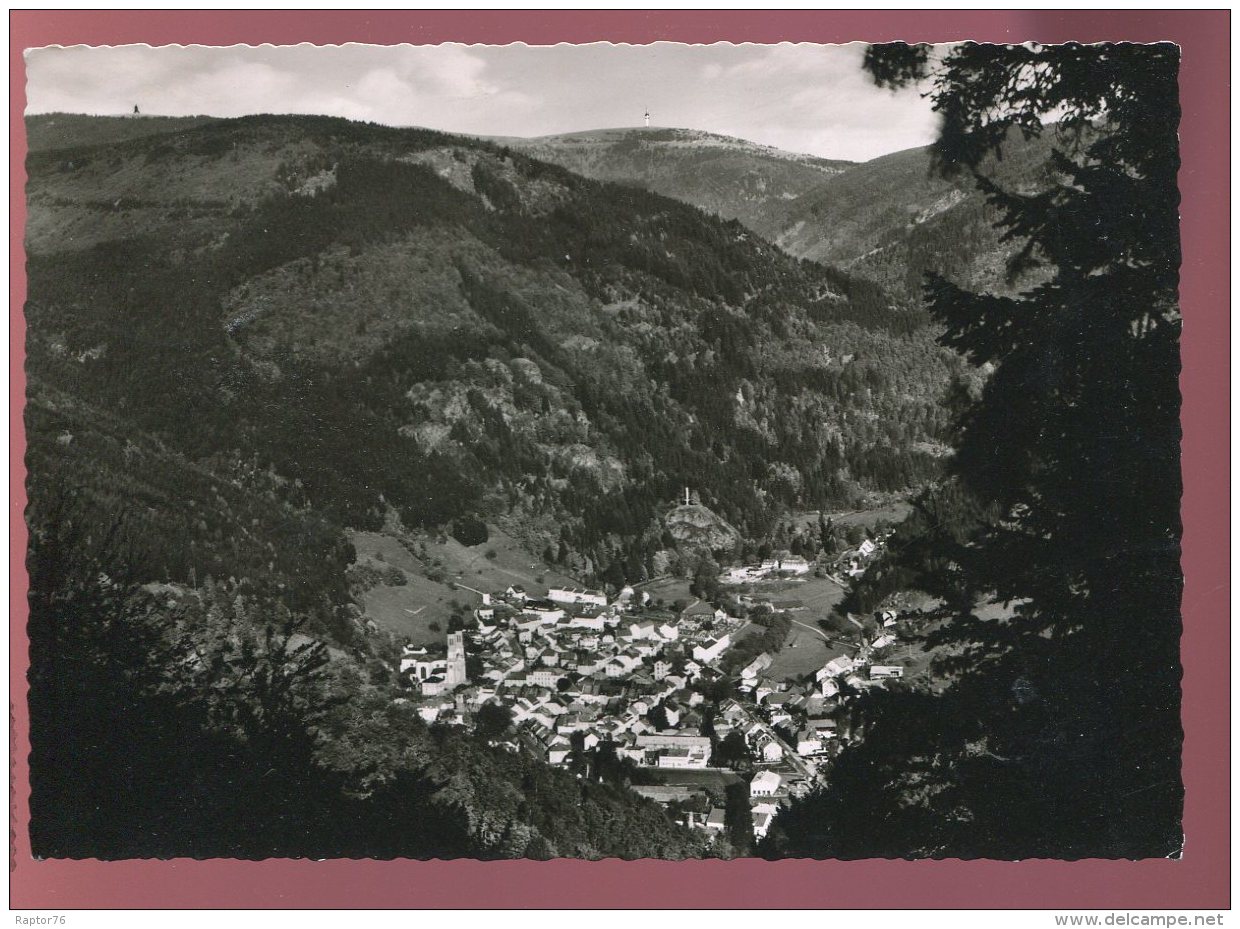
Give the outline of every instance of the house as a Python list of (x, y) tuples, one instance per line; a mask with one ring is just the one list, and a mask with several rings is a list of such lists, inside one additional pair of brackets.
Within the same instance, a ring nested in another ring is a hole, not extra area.
[(716, 639), (711, 639), (699, 645), (693, 646), (692, 655), (694, 660), (703, 664), (711, 663), (719, 658), (731, 643), (730, 634), (725, 634)]
[(773, 771), (763, 771), (754, 776), (750, 784), (750, 794), (754, 797), (770, 797), (779, 791), (782, 785), (782, 777)]
[(715, 616), (715, 609), (708, 603), (700, 600), (685, 608), (686, 609), (680, 615), (685, 618), (695, 618), (700, 621)]
[(666, 641), (674, 641), (679, 639), (679, 629), (677, 625), (672, 623), (665, 623), (658, 626), (656, 630), (659, 637)]
[(847, 673), (853, 670), (855, 663), (852, 658), (842, 655), (831, 660), (815, 675), (815, 679), (820, 682), (828, 678), (833, 678)]
[(607, 606), (607, 599), (605, 595), (599, 592), (581, 588), (573, 588), (551, 587), (548, 593), (548, 598), (556, 603), (567, 604), (583, 604), (603, 607)]
[(776, 763), (782, 760), (784, 755), (784, 751), (781, 745), (776, 741), (772, 739), (768, 739), (760, 745), (759, 752), (759, 756), (764, 763)]
[(774, 727), (779, 727), (790, 728), (793, 718), (791, 714), (781, 708), (777, 708), (769, 711), (769, 722)]
[(754, 836), (758, 839), (763, 839), (767, 834), (773, 821), (777, 808), (772, 804), (762, 804), (752, 809), (751, 814)]
[(564, 669), (557, 667), (539, 667), (528, 670), (525, 678), (532, 684), (554, 690), (558, 685), (559, 680), (565, 676)]
[(893, 679), (902, 678), (904, 673), (904, 667), (896, 665), (872, 665), (869, 671), (870, 680)]
[(868, 557), (876, 551), (876, 546), (869, 540), (867, 539), (862, 541), (857, 551), (861, 556)]
[(773, 657), (768, 653), (763, 652), (741, 670), (740, 674), (742, 678), (756, 679), (759, 673), (769, 667), (773, 661)]
[(565, 763), (571, 751), (571, 744), (566, 740), (558, 737), (547, 749), (547, 762), (553, 765), (560, 765)]
[(524, 603), (527, 597), (526, 591), (523, 587), (514, 585), (508, 587), (505, 592), (505, 596), (509, 599), (520, 603)]
[(723, 832), (726, 827), (725, 814), (724, 810), (720, 808), (712, 808), (706, 819), (704, 826), (709, 832), (718, 833)]
[(872, 649), (880, 649), (888, 647), (897, 641), (896, 637), (889, 633), (884, 633), (876, 638), (870, 643)]
[(822, 744), (821, 739), (816, 731), (808, 729), (804, 729), (797, 735), (796, 748), (797, 754), (803, 757), (816, 754), (822, 751)]
[(817, 734), (820, 739), (832, 738), (836, 737), (838, 726), (835, 720), (827, 718), (821, 718), (819, 719), (811, 719), (807, 721), (806, 729)]
[(647, 760), (653, 756), (658, 767), (692, 768), (706, 768), (711, 750), (711, 741), (708, 737), (676, 734), (643, 733), (636, 736), (636, 746)]
[(627, 634), (630, 639), (637, 640), (643, 640), (657, 638), (656, 627), (653, 622), (635, 622), (629, 624), (627, 628)]
[(810, 569), (810, 565), (805, 559), (797, 557), (789, 557), (791, 558), (764, 561), (761, 566), (761, 573), (768, 573), (785, 572), (795, 574), (806, 574)]

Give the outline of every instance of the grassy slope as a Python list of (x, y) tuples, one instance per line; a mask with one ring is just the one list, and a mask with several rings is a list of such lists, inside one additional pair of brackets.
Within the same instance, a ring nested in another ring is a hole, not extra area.
[[(502, 590), (511, 585), (522, 586), (533, 596), (545, 596), (549, 584), (578, 584), (570, 577), (545, 565), (513, 537), (492, 525), (488, 542), (466, 547), (454, 538), (421, 533), (405, 534), (416, 555), (392, 535), (379, 532), (350, 532), (350, 537), (358, 553), (358, 562), (383, 568), (396, 567), (406, 575), (406, 585), (381, 584), (365, 592), (362, 602), (365, 615), (382, 629), (412, 641), (416, 645), (445, 643), (449, 617), (455, 612), (468, 612), (481, 602), (475, 590), (489, 593)], [(419, 557), (424, 546), (428, 558)]]

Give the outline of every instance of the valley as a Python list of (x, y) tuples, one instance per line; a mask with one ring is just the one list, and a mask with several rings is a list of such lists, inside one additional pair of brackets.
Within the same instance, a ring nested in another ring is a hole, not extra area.
[[(517, 822), (492, 794), (518, 769), (483, 758), (520, 757), (614, 791), (586, 803), (618, 803), (637, 819), (659, 816), (659, 829), (621, 832), (642, 855), (656, 833), (682, 853), (749, 854), (781, 803), (812, 788), (840, 745), (825, 734), (848, 728), (838, 690), (887, 686), (865, 670), (876, 629), (850, 625), (839, 612), (849, 582), (908, 508), (904, 500), (942, 475), (934, 449), (949, 425), (942, 397), (966, 369), (896, 289), (784, 251), (753, 232), (768, 216), (860, 168), (683, 130), (604, 132), (537, 140), (480, 140), (312, 117), (249, 117), (237, 120), (96, 120), (60, 115), (31, 119), (28, 356), (32, 520), (52, 532), (67, 513), (141, 541), (124, 566), (134, 580), (172, 592), (170, 628), (194, 630), (179, 613), (234, 598), (211, 622), (293, 607), (305, 647), (326, 646), (327, 680), (357, 679), (316, 765), (344, 764), (347, 779), (370, 776), (337, 752), (416, 731), (417, 760), (385, 757), (378, 769), (459, 789), (471, 817)], [(546, 826), (515, 843), (591, 855), (616, 846), (600, 832)], [(386, 702), (395, 716), (374, 733), (349, 713)], [(638, 802), (625, 788), (654, 778), (674, 791)], [(748, 782), (765, 770), (778, 786), (750, 803)], [(461, 843), (495, 848), (482, 825), (463, 826)], [(762, 577), (736, 588), (728, 578), (745, 564)], [(694, 771), (721, 771), (694, 787)]]

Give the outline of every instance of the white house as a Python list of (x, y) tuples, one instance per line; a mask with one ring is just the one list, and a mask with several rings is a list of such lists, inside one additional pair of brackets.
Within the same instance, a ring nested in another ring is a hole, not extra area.
[(870, 667), (869, 675), (871, 680), (877, 680), (893, 678), (898, 679), (903, 677), (904, 669), (902, 666), (894, 665), (874, 665)]
[(795, 574), (804, 574), (810, 570), (810, 565), (805, 559), (797, 557), (792, 557), (785, 559), (769, 560), (762, 563), (762, 571), (767, 573), (784, 572)]
[(602, 593), (581, 588), (573, 588), (551, 587), (548, 593), (548, 598), (556, 603), (569, 604), (587, 604), (602, 607), (607, 606), (607, 597)]
[(708, 664), (718, 659), (731, 643), (730, 634), (725, 634), (717, 639), (709, 640), (693, 648), (692, 655), (695, 660), (704, 664)]
[(565, 763), (571, 751), (571, 745), (568, 741), (558, 737), (548, 748), (547, 753), (547, 762), (553, 765), (560, 765)]
[(779, 791), (782, 785), (782, 777), (773, 771), (763, 771), (754, 776), (750, 784), (750, 795), (756, 797), (770, 797)]
[(679, 629), (677, 625), (665, 623), (658, 626), (656, 630), (658, 636), (666, 641), (676, 641), (679, 637)]
[(533, 684), (551, 689), (556, 688), (559, 680), (564, 677), (563, 669), (556, 667), (540, 667), (527, 671), (527, 680)]
[(653, 754), (659, 767), (691, 768), (705, 768), (709, 760), (711, 746), (709, 737), (675, 734), (646, 733), (637, 735), (636, 746), (646, 756)]
[(755, 838), (762, 839), (767, 835), (778, 808), (775, 804), (765, 803), (756, 805), (752, 809), (751, 814)]
[(853, 659), (845, 655), (842, 655), (828, 662), (815, 676), (817, 681), (822, 681), (829, 678), (833, 678), (847, 673), (853, 670), (855, 663)]
[(773, 657), (768, 653), (763, 652), (741, 670), (741, 678), (756, 679), (759, 673), (771, 665), (773, 661)]
[(770, 740), (761, 745), (760, 752), (761, 760), (765, 763), (776, 763), (782, 760), (784, 755), (783, 749), (777, 741)]
[(589, 616), (573, 615), (569, 624), (571, 628), (579, 629), (583, 629), (600, 632), (605, 628), (604, 616), (600, 615)]
[(817, 732), (812, 730), (804, 730), (798, 734), (796, 749), (798, 755), (805, 756), (816, 754), (822, 750), (822, 746), (821, 739)]

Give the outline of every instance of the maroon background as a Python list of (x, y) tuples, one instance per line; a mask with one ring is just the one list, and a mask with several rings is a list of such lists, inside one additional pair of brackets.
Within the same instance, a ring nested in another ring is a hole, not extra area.
[[(1229, 11), (1087, 11), (738, 12), (734, 11), (315, 12), (41, 12), (11, 11), (10, 418), (10, 691), (13, 718), (11, 904), (12, 908), (197, 907), (816, 907), (1228, 908), (1230, 904), (1229, 613)], [(28, 763), (26, 600), (22, 408), (25, 280), (22, 246), (24, 223), (24, 48), (55, 44), (417, 43), (654, 42), (890, 41), (899, 39), (933, 42), (967, 39), (1000, 42), (1177, 41), (1182, 47), (1182, 124), (1183, 342), (1184, 592), (1183, 691), (1186, 848), (1181, 862), (801, 861), (586, 862), (240, 861), (33, 861), (27, 835)]]

